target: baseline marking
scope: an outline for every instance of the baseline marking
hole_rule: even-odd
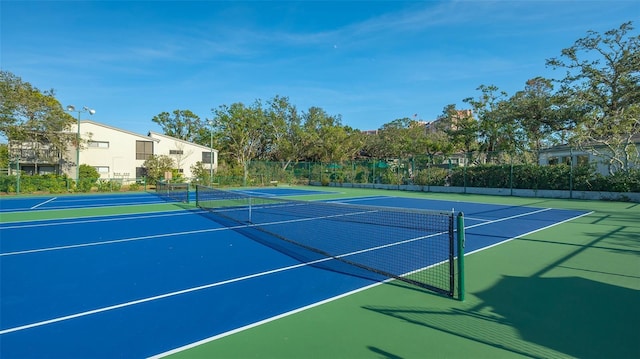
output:
[[[57,197],[54,197],[48,200],[38,204],[30,208],[31,209],[35,209],[41,206],[51,202],[57,199]]]
[[[47,223],[25,224],[18,225],[0,226],[0,230],[9,229],[17,229],[39,227],[80,224],[127,220],[141,219],[156,218],[170,216],[177,216],[197,214],[202,213],[207,213],[202,211],[198,212],[185,212],[182,210],[175,210],[177,211],[165,213],[131,216],[126,217],[122,215],[103,216],[95,217],[86,217],[82,219],[76,220],[72,218],[67,218],[47,220]],[[12,222],[15,223],[28,223],[34,221],[23,221],[21,222]],[[66,220],[63,222],[58,222],[58,221]]]

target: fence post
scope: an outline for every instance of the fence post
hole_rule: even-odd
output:
[[[18,158],[16,165],[17,169],[17,173],[16,180],[17,181],[16,186],[16,194],[20,194],[20,173],[21,175],[20,167],[20,163]]]
[[[573,197],[573,155],[572,146],[569,146],[570,156],[570,172],[569,185],[569,189],[570,199],[574,198]]]
[[[513,163],[513,159],[514,155],[512,154],[511,153],[510,160],[510,195],[513,196],[513,169],[514,171]]]

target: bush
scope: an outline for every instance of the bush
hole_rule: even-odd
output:
[[[118,191],[121,189],[122,185],[120,181],[110,180],[98,180],[97,183],[97,190],[100,192],[107,192]]]
[[[448,170],[441,168],[435,167],[425,169],[421,170],[418,170],[415,175],[413,181],[414,184],[423,186],[427,185],[434,186],[444,186],[447,180]]]

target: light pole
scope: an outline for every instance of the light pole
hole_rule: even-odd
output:
[[[213,120],[209,120],[209,124],[211,125],[210,132],[210,174],[209,185],[211,188],[213,181],[212,183],[213,175],[213,128],[214,122]]]
[[[80,147],[80,117],[81,113],[85,112],[91,115],[95,114],[95,110],[85,106],[81,109],[76,110],[75,106],[71,105],[67,105],[67,111],[72,112],[77,112],[77,123],[76,146],[76,187],[79,183],[79,169]]]

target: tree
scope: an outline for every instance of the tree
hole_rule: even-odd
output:
[[[379,140],[377,142],[378,150],[375,152],[382,158],[405,158],[437,151],[442,149],[433,142],[437,137],[434,132],[428,131],[424,124],[412,119],[406,118],[397,119],[391,122],[384,124],[378,132],[377,136]]]
[[[163,112],[153,117],[152,121],[160,125],[165,135],[171,136],[189,142],[195,142],[198,138],[198,132],[204,124],[201,123],[200,118],[189,110],[174,110],[171,114],[167,112]]]
[[[443,109],[443,113],[439,119],[441,123],[445,125],[445,130],[451,142],[457,149],[462,150],[468,154],[478,149],[478,133],[479,129],[478,122],[473,118],[472,111],[468,110],[457,110],[454,104],[450,104]]]
[[[75,141],[75,136],[68,131],[75,122],[74,118],[66,112],[56,98],[53,90],[43,92],[24,81],[19,77],[9,72],[0,71],[0,134],[16,144],[18,150],[23,144],[28,143],[34,161],[43,160],[50,161],[51,153],[63,153],[66,148]],[[17,152],[14,156],[18,156],[21,152]]]
[[[519,134],[519,138],[520,142],[526,144],[527,148],[532,150],[538,164],[540,150],[550,144],[551,136],[558,132],[566,129],[569,125],[564,122],[567,120],[564,116],[564,112],[559,110],[559,106],[556,103],[557,98],[553,93],[553,85],[551,80],[540,77],[536,77],[527,81],[526,85],[524,90],[518,92],[508,100],[508,105],[502,109],[508,108],[509,112],[504,116],[513,119],[512,123],[516,124],[516,129],[515,133]]]
[[[9,167],[10,163],[9,164],[9,159],[8,146],[5,144],[0,144],[0,169],[5,169]]]
[[[98,180],[100,177],[100,175],[96,169],[92,166],[87,165],[83,164],[79,166],[79,183],[76,183],[76,187],[78,191],[83,192],[89,192]]]
[[[217,109],[211,109],[214,115],[212,128],[224,149],[243,169],[243,185],[247,185],[248,171],[248,167],[251,161],[259,155],[264,149],[265,139],[266,117],[262,108],[260,101],[257,100],[252,106],[248,107],[241,103],[235,103],[229,106],[222,105]]]
[[[143,163],[143,168],[145,169],[148,183],[153,184],[159,180],[163,178],[166,172],[171,172],[175,168],[175,164],[174,160],[170,157],[166,155],[160,155],[158,156],[154,155],[149,158]]]
[[[593,31],[588,31],[587,36],[576,41],[573,46],[563,49],[560,57],[548,59],[546,64],[555,69],[566,69],[565,77],[558,81],[561,85],[560,94],[566,98],[577,113],[582,114],[577,118],[573,140],[581,148],[607,160],[610,173],[620,170],[629,170],[631,162],[638,162],[638,149],[634,142],[640,137],[640,35],[632,36],[633,27],[631,22],[626,22],[616,29],[609,30],[603,34]]]
[[[322,109],[318,107],[311,107],[307,112],[303,113],[302,117],[304,121],[300,149],[306,159],[318,162],[342,162],[342,161],[355,158],[362,148],[364,141],[360,132],[348,126],[342,125],[340,116],[332,116],[328,114]]]
[[[277,161],[281,161],[283,169],[286,169],[291,162],[298,161],[301,157],[302,144],[301,140],[302,136],[302,130],[301,119],[297,112],[296,107],[290,103],[288,97],[283,97],[276,95],[273,99],[268,102],[268,108],[265,110],[269,129],[272,135],[272,145],[269,152],[269,158]]]
[[[513,151],[516,147],[517,140],[516,136],[517,132],[513,117],[508,115],[508,110],[507,93],[499,90],[498,86],[492,85],[482,85],[477,88],[482,94],[477,98],[465,98],[463,102],[470,104],[478,122],[477,127],[478,133],[479,149],[486,153],[487,159],[490,162],[497,151]]]

